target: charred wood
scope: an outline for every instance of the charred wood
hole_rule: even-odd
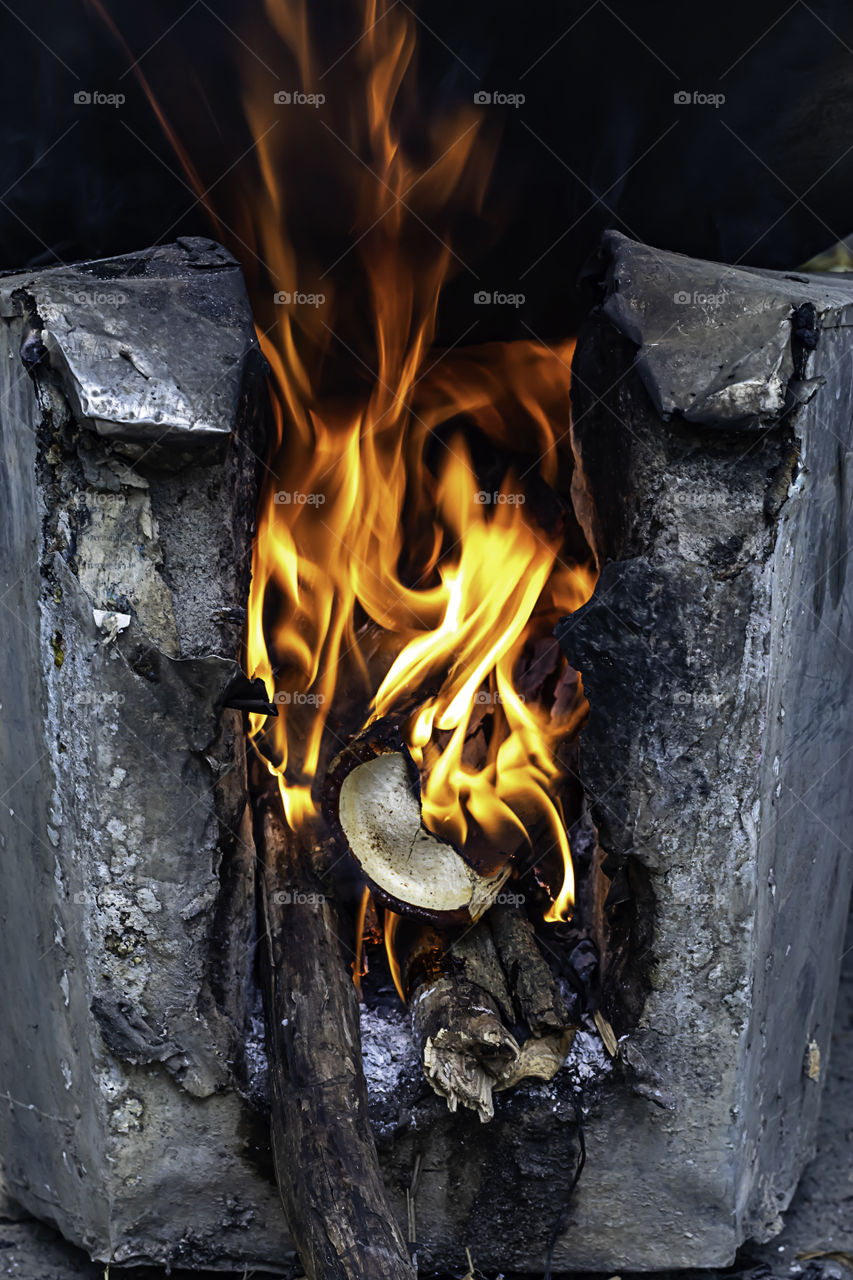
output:
[[[539,949],[532,926],[527,918],[516,908],[501,904],[495,906],[489,914],[489,922],[499,957],[512,989],[519,1019],[526,1023],[534,1035],[541,1036],[564,1030],[569,1025],[569,1015],[550,968]]]
[[[368,1101],[361,1054],[357,996],[348,967],[347,949],[342,941],[344,925],[321,872],[328,844],[286,831],[276,799],[260,804],[257,819],[262,852],[263,968],[272,1092],[271,1136],[277,1180],[290,1227],[309,1280],[410,1280],[415,1275],[401,1232],[393,1217],[383,1185],[367,1111]]]

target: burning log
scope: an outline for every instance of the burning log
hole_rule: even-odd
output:
[[[454,942],[430,927],[419,927],[418,921],[404,921],[395,932],[394,940],[401,966],[402,985],[411,1013],[413,1034],[423,1062],[424,1074],[434,1091],[445,1098],[452,1113],[461,1104],[478,1113],[482,1121],[490,1120],[494,1113],[492,1091],[512,1074],[521,1049],[507,1026],[513,1023],[512,1002],[487,924],[475,925]]]
[[[340,753],[330,766],[325,808],[329,818],[374,891],[393,911],[414,912],[435,921],[476,920],[486,911],[512,871],[507,855],[497,851],[474,866],[454,844],[430,832],[422,820],[419,771],[397,728],[380,722]]]
[[[530,1075],[549,1080],[562,1065],[571,1043],[567,1013],[529,927],[518,914],[501,910],[495,917],[500,956],[485,916],[513,869],[508,853],[477,840],[477,866],[452,844],[427,829],[421,812],[419,771],[396,725],[379,721],[340,753],[330,766],[325,805],[330,820],[379,899],[408,918],[394,921],[393,936],[401,992],[410,1007],[413,1033],[428,1082],[454,1112],[461,1103],[487,1121],[494,1116],[493,1091],[511,1087]],[[533,1035],[522,1047],[509,1029],[521,1019]],[[432,926],[466,922],[469,927],[455,939]]]
[[[328,878],[321,875],[325,845],[286,831],[278,797],[261,805],[258,820],[264,868],[261,883],[266,944],[263,969],[272,1085],[272,1143],[277,1179],[289,1223],[309,1280],[410,1280],[414,1273],[403,1238],[386,1199],[367,1111],[368,1101],[361,1056],[357,998],[346,961],[341,918],[328,893]]]
[[[494,1117],[493,1093],[515,1086],[526,1078],[550,1080],[561,1066],[571,1046],[574,1031],[549,970],[536,945],[532,932],[519,917],[517,927],[500,924],[501,935],[512,933],[517,942],[514,948],[504,944],[502,956],[489,925],[499,908],[495,908],[485,918],[455,939],[413,919],[397,922],[393,939],[400,969],[401,990],[410,1008],[413,1032],[422,1059],[425,1076],[436,1093],[445,1098],[451,1112],[460,1104],[476,1112],[484,1123]],[[502,962],[504,955],[512,958],[511,975]],[[525,1040],[520,1023],[525,1022],[532,1034]]]

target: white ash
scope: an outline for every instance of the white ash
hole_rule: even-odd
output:
[[[362,1005],[360,1009],[362,1048],[365,1075],[370,1096],[385,1101],[397,1095],[404,1082],[418,1076],[421,1070],[418,1052],[412,1038],[409,1014],[404,1010],[387,1009],[373,1012]]]
[[[576,1083],[583,1085],[599,1081],[610,1074],[613,1069],[613,1061],[608,1055],[596,1030],[588,1030],[581,1027],[575,1035],[570,1052],[562,1069],[568,1073]]]
[[[421,1078],[422,1064],[412,1036],[409,1013],[402,1009],[371,1010],[362,1005],[360,1010],[363,1062],[370,1098],[381,1103],[398,1099],[405,1083]],[[569,1054],[559,1074],[566,1073],[575,1085],[588,1086],[601,1081],[613,1072],[613,1061],[606,1052],[597,1031],[590,1021],[590,1029],[583,1026],[576,1034]],[[556,1097],[556,1080],[550,1084],[526,1082],[526,1091],[544,1095],[551,1093]]]

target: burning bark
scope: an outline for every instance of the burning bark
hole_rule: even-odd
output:
[[[367,1111],[368,1100],[361,1057],[357,999],[341,938],[344,925],[329,892],[329,878],[322,865],[327,845],[287,831],[281,818],[279,796],[261,805],[258,816],[263,863],[264,986],[272,1086],[272,1142],[278,1186],[308,1280],[411,1280],[415,1273],[386,1197]]]
[[[331,762],[325,809],[373,891],[395,912],[413,911],[433,920],[478,919],[493,901],[512,870],[507,856],[497,853],[487,871],[474,866],[454,844],[435,835],[423,822],[420,777],[413,759],[398,729],[379,723]]]

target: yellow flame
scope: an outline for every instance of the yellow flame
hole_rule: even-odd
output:
[[[275,308],[260,341],[271,368],[276,440],[257,520],[247,638],[248,670],[277,692],[278,719],[251,716],[251,734],[279,782],[287,822],[297,828],[316,814],[315,783],[327,753],[334,749],[342,708],[361,704],[367,720],[416,704],[404,730],[416,762],[429,764],[422,792],[426,824],[463,849],[473,830],[490,839],[498,855],[510,856],[533,828],[546,831],[563,856],[564,882],[547,918],[565,918],[573,902],[571,855],[558,799],[562,774],[553,750],[580,715],[582,694],[570,717],[558,721],[520,695],[515,675],[527,646],[588,597],[594,584],[590,570],[563,561],[561,534],[544,530],[526,501],[527,477],[508,470],[496,490],[482,493],[463,430],[450,428],[462,417],[493,449],[524,453],[523,469],[556,486],[562,442],[568,431],[571,342],[552,349],[527,341],[443,353],[432,350],[440,288],[459,265],[446,234],[451,209],[478,210],[488,180],[491,154],[471,110],[434,126],[429,156],[412,163],[395,122],[416,47],[410,11],[387,0],[368,0],[355,53],[366,92],[361,111],[329,89],[327,114],[305,125],[320,146],[335,144],[352,219],[352,241],[360,257],[364,342],[357,348],[333,331],[339,319],[347,335],[350,298],[336,297],[330,281],[300,280],[301,263],[285,232],[288,192],[282,180],[291,135],[265,94],[249,96],[247,116],[255,138],[262,189],[247,192],[246,232],[277,291],[313,291],[316,306]],[[318,90],[305,1],[265,0],[267,18],[295,61],[304,93]],[[335,394],[325,388],[325,365],[343,346],[364,387]],[[466,741],[486,699],[489,714],[486,759],[478,768],[465,762]]]

